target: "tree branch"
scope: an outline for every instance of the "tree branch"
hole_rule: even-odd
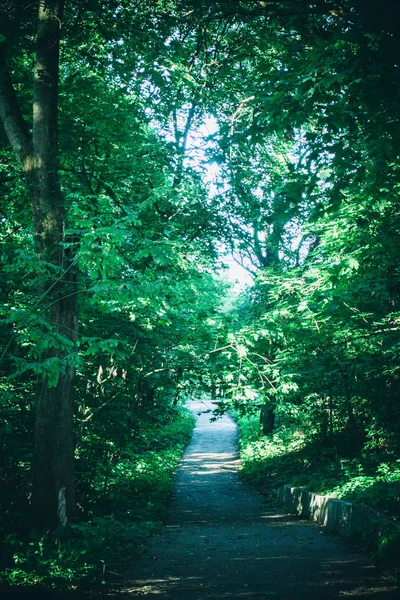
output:
[[[4,52],[3,44],[0,44],[0,119],[3,125],[9,142],[12,149],[23,168],[26,175],[31,173],[33,164],[32,145],[32,141],[21,111],[18,100],[6,62]]]
[[[120,394],[121,393],[117,392],[106,401],[102,404],[96,409],[92,411],[90,415],[83,419],[82,424],[86,423],[91,420],[94,416],[105,408],[117,398]]]

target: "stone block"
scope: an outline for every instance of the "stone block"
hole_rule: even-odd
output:
[[[365,505],[353,503],[313,493],[308,490],[289,485],[285,485],[278,490],[278,498],[288,512],[293,513],[316,522],[334,532],[346,536],[362,536],[376,543],[383,533],[400,533],[399,525],[381,513]]]
[[[343,535],[350,535],[351,531],[352,513],[352,503],[347,502],[329,497],[327,504],[326,527],[331,530]]]

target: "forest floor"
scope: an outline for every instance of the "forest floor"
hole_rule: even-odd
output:
[[[124,582],[109,594],[110,598],[127,600],[134,597],[161,600],[228,600],[233,599],[256,600],[274,598],[282,600],[347,598],[365,600],[399,598],[399,589],[359,551],[314,524],[264,506],[261,496],[241,482],[238,473],[237,425],[227,415],[215,422],[210,423],[210,415],[203,412],[208,409],[203,402],[193,402],[188,405],[199,416],[192,440],[185,453],[176,475],[176,490],[172,502],[168,521],[162,532],[149,540],[141,556],[127,573]]]

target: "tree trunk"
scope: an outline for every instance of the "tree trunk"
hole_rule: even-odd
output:
[[[48,380],[42,379],[37,388],[36,407],[35,446],[33,473],[32,507],[35,523],[52,526],[65,525],[73,518],[75,505],[74,486],[74,439],[73,416],[75,367],[66,357],[66,350],[48,350],[43,359],[58,357],[65,365],[56,385],[50,388]],[[52,295],[53,305],[48,316],[56,332],[63,335],[71,342],[71,355],[75,350],[75,344],[77,336],[76,270],[65,252],[63,268],[63,281],[57,284]]]
[[[65,341],[46,352],[41,361],[52,358],[59,362],[58,381],[50,381],[44,375],[37,387],[34,464],[33,470],[32,508],[36,526],[49,525],[53,527],[66,524],[74,515],[74,443],[73,426],[74,354],[77,335],[77,315],[75,262],[72,255],[72,247],[65,249],[64,216],[64,203],[59,181],[57,127],[59,65],[59,44],[64,4],[64,0],[40,0],[39,5],[36,55],[33,88],[33,111],[32,136],[30,136],[18,104],[18,100],[4,59],[0,59],[0,116],[11,146],[20,162],[28,184],[31,200],[37,257],[43,263],[43,272],[47,273],[39,283],[39,290],[47,308],[45,316],[52,325],[52,331]]]
[[[260,422],[262,429],[263,435],[268,435],[272,433],[274,429],[275,425],[275,409],[274,405],[270,402],[265,402],[261,409],[260,414]]]
[[[49,317],[57,334],[61,334],[74,346],[76,342],[77,322],[76,280],[72,250],[63,248],[64,236],[64,204],[58,174],[57,110],[58,100],[59,43],[64,1],[41,0],[39,6],[36,63],[34,73],[33,96],[33,149],[35,173],[35,184],[32,191],[32,205],[37,253],[39,258],[55,266],[59,279],[55,285],[48,281],[43,281],[45,290],[52,290],[47,296],[47,303],[51,304]],[[56,386],[50,387],[47,378],[38,385],[33,480],[32,506],[36,522],[41,524],[64,525],[74,516],[74,457],[73,412],[74,364],[66,364],[66,349],[49,351],[49,357],[57,357],[64,363]]]

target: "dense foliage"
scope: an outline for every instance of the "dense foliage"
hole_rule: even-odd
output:
[[[174,470],[191,435],[194,419],[190,411],[174,410],[158,405],[157,415],[143,412],[134,415],[135,429],[124,427],[125,431],[120,431],[125,422],[129,423],[127,411],[120,408],[118,426],[108,430],[106,417],[91,430],[82,436],[77,451],[78,473],[77,479],[79,519],[66,530],[62,528],[46,532],[28,527],[21,519],[26,519],[22,497],[5,510],[1,522],[3,536],[1,584],[36,585],[66,588],[91,585],[102,586],[116,580],[121,568],[136,556],[141,545],[147,536],[158,530],[165,516],[173,486],[172,479]],[[9,502],[8,489],[1,502]],[[117,419],[117,410],[107,417]]]
[[[225,374],[225,391],[240,411],[255,412],[261,407],[263,437],[258,424],[243,430],[243,474],[269,493],[286,482],[374,506],[392,516],[399,516],[400,489],[399,460],[399,237],[399,107],[394,98],[399,90],[397,27],[378,19],[374,22],[354,5],[351,19],[345,23],[336,17],[298,21],[293,27],[293,37],[271,56],[268,77],[255,65],[249,73],[246,102],[241,104],[241,120],[236,124],[225,169],[229,182],[229,209],[235,226],[244,230],[234,246],[238,259],[257,276],[254,287],[237,303],[223,352],[230,371]]]
[[[364,501],[368,486],[378,490],[376,505],[398,515],[399,400],[400,190],[399,27],[398,9],[391,1],[331,0],[299,1],[161,0],[157,1],[41,0],[38,6],[23,0],[6,0],[0,8],[0,151],[1,327],[0,340],[2,530],[6,540],[3,563],[8,581],[78,580],[103,554],[93,538],[93,524],[114,540],[129,521],[133,547],[152,521],[169,490],[169,474],[188,431],[175,412],[182,398],[201,390],[217,397],[219,412],[233,405],[242,413],[261,414],[262,435],[276,436],[260,442],[268,458],[285,454],[301,467],[292,474],[299,483]],[[223,278],[225,255],[232,255],[253,278],[253,285],[235,294]],[[261,456],[249,468],[272,483]],[[42,541],[42,529],[72,522],[62,534],[58,528]],[[49,496],[49,516],[37,510],[38,499]],[[64,438],[67,442],[63,456],[56,456]],[[161,485],[155,489],[152,472]]]

